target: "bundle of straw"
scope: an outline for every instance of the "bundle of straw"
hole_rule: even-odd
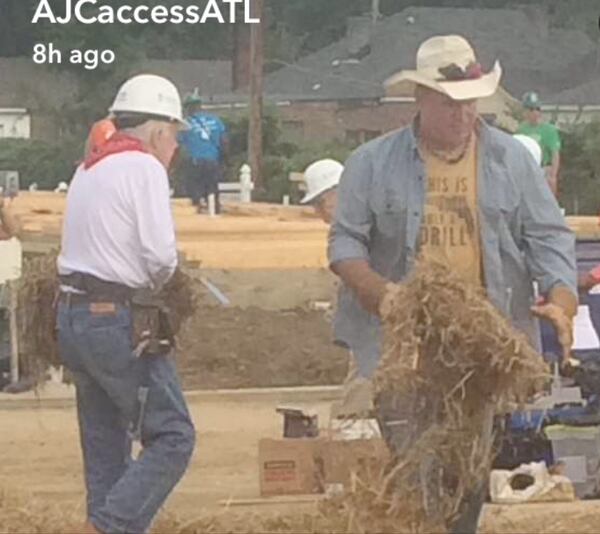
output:
[[[373,382],[379,405],[385,401],[396,409],[401,436],[392,448],[396,456],[394,463],[372,481],[356,480],[350,510],[353,515],[352,531],[365,533],[378,531],[412,533],[446,532],[459,515],[465,498],[483,489],[494,456],[492,429],[493,416],[511,403],[524,401],[543,386],[548,377],[548,368],[524,335],[516,331],[506,318],[499,313],[487,299],[479,286],[469,284],[442,265],[421,263],[414,271],[412,276],[399,286],[385,324],[385,351]]]
[[[17,320],[19,336],[19,355],[22,374],[42,380],[49,366],[61,366],[61,361],[59,355],[56,328],[56,310],[54,305],[58,290],[57,253],[53,252],[47,254],[30,258],[24,262],[22,276],[16,285],[18,294]],[[194,281],[183,264],[159,293],[159,298],[169,310],[171,323],[176,335],[183,323],[195,313],[197,292],[194,286]]]
[[[41,378],[50,366],[61,366],[56,337],[56,317],[54,303],[58,288],[57,268],[56,266],[57,252],[52,252],[47,254],[25,259],[21,277],[16,285],[17,295],[17,317],[19,356],[21,373],[25,376],[36,378]]]

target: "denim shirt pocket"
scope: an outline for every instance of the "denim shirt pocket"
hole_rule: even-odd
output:
[[[405,229],[407,209],[405,197],[397,192],[386,191],[383,197],[376,201],[373,208],[375,214],[376,226],[380,234],[386,238],[399,239]]]
[[[501,217],[501,221],[510,226],[516,220],[520,199],[518,189],[509,173],[509,169],[497,162],[489,162],[483,177],[484,182],[479,185],[482,191],[481,198],[482,208],[489,214],[495,213],[495,215]]]

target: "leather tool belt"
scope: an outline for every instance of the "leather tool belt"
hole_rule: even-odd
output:
[[[114,303],[129,306],[132,312],[133,331],[133,345],[138,356],[144,353],[155,354],[168,352],[175,347],[175,333],[172,328],[168,310],[163,300],[150,290],[133,289],[121,284],[102,280],[92,275],[81,273],[75,273],[68,275],[59,275],[61,285],[68,286],[82,293],[61,293],[60,300],[72,304],[90,304],[90,309],[97,308],[99,304]]]

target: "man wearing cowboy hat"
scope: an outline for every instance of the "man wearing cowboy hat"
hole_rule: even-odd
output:
[[[418,255],[426,255],[447,263],[470,282],[484,286],[489,300],[539,347],[539,327],[533,315],[551,320],[557,330],[566,354],[572,343],[572,321],[577,309],[574,239],[541,171],[523,145],[509,135],[485,124],[477,114],[477,100],[495,93],[502,73],[497,61],[490,72],[484,73],[469,42],[457,35],[434,36],[422,43],[417,54],[417,69],[399,72],[385,83],[389,95],[406,94],[406,88],[414,88],[418,114],[413,125],[378,138],[357,149],[348,159],[338,190],[338,205],[331,230],[329,253],[331,268],[343,281],[335,324],[336,337],[351,349],[370,345],[374,354],[381,353],[380,327],[394,297],[394,289],[410,271]],[[407,412],[408,402],[382,398],[376,399],[382,432],[392,450],[399,453],[405,445],[406,425],[393,424],[403,420],[415,426],[415,414]],[[485,492],[481,486],[465,499],[458,522],[451,526],[452,532],[475,532]],[[534,280],[538,285],[546,303],[534,306]],[[373,373],[378,363],[376,358],[367,371]]]

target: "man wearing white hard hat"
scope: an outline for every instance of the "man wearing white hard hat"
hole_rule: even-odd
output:
[[[129,80],[121,87],[110,110],[116,129],[107,141],[92,151],[77,169],[68,191],[61,250],[58,260],[61,290],[58,302],[58,334],[61,357],[73,376],[77,391],[77,405],[87,493],[87,523],[80,531],[90,533],[147,532],[156,514],[186,470],[194,448],[195,432],[170,356],[173,342],[163,328],[145,333],[147,343],[134,346],[136,331],[133,326],[132,305],[141,291],[156,293],[169,281],[177,266],[177,254],[167,171],[177,148],[177,133],[185,125],[178,89],[168,80],[154,75],[140,75]],[[136,460],[131,459],[132,439],[141,440],[143,452]]]
[[[577,310],[574,240],[540,168],[523,145],[504,132],[486,125],[477,114],[477,100],[494,94],[500,83],[501,68],[497,61],[489,71],[479,64],[470,43],[457,34],[428,38],[417,51],[416,69],[400,71],[385,83],[388,96],[404,95],[413,90],[418,114],[411,126],[378,138],[358,148],[347,161],[338,192],[338,205],[332,226],[329,251],[331,268],[343,281],[335,323],[336,337],[350,347],[370,345],[373,360],[360,367],[368,374],[374,373],[381,350],[381,327],[397,298],[398,288],[420,257],[432,258],[449,266],[470,283],[484,288],[491,303],[538,347],[541,341],[536,316],[548,318],[557,329],[566,355],[572,344],[572,320]],[[400,399],[392,393],[379,396],[376,403],[381,430],[391,451],[401,456],[419,430],[419,414],[411,409],[414,398]],[[485,481],[463,481],[469,487],[454,523],[447,526],[451,533],[475,533],[485,493]],[[534,279],[547,302],[534,308]],[[440,507],[428,502],[432,514]]]
[[[299,203],[306,205],[312,205],[317,215],[327,224],[331,224],[337,203],[337,188],[345,167],[339,162],[331,159],[322,159],[310,164],[303,173],[306,186],[306,194]],[[358,372],[357,362],[363,361],[351,353],[350,357],[348,373],[344,383],[344,391],[342,401],[333,405],[332,413],[335,417],[342,418],[360,416],[371,411],[372,407],[371,396],[372,389],[370,381]]]
[[[337,188],[339,181],[344,169],[343,165],[337,161],[330,159],[324,159],[315,162],[308,166],[304,173],[304,177],[307,191],[300,203],[312,205],[319,216],[325,223],[330,224],[332,220],[337,201]]]

